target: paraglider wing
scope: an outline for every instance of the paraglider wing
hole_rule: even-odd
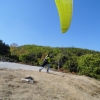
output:
[[[68,29],[70,26],[71,21],[72,17],[73,1],[74,0],[55,0],[56,6],[58,10],[60,20],[60,24],[62,32],[63,33],[65,33]]]

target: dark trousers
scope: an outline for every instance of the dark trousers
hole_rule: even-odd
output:
[[[48,68],[47,70],[51,69],[50,68],[50,64],[45,60],[44,60],[41,66],[41,71],[47,64]]]

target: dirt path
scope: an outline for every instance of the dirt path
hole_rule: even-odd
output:
[[[61,73],[63,74],[59,73],[52,72],[51,74],[47,74],[46,72],[42,72],[25,70],[18,69],[14,70],[10,69],[0,69],[0,100],[100,100],[100,81],[98,81],[94,79],[84,76],[79,76],[66,73],[67,74]],[[31,76],[34,78],[34,82],[33,84],[31,83],[23,82],[22,83],[21,78],[28,77],[26,76]]]

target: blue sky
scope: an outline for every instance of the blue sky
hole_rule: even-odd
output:
[[[64,34],[61,33],[59,16],[57,10],[54,0],[0,0],[0,39],[7,44],[17,43],[18,45],[33,44],[46,46],[57,47],[63,46],[64,47],[74,47],[83,48],[87,49],[96,50],[100,51],[100,5],[100,0],[73,0],[73,12],[71,24],[69,30]]]

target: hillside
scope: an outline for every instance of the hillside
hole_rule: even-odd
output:
[[[94,79],[84,76],[80,76],[67,73],[53,72],[49,73],[49,74],[45,72],[40,72],[33,70],[29,70],[15,69],[11,70],[13,69],[0,68],[0,83],[1,81],[0,88],[0,100],[100,100],[100,81],[98,81]],[[22,83],[21,78],[28,77],[26,76],[30,76],[34,78],[34,82],[33,84],[31,83],[23,82]]]
[[[69,47],[56,47],[44,46],[34,45],[36,44],[30,45],[25,45],[19,46],[15,44],[10,45],[10,46],[6,44],[1,40],[0,43],[0,61],[12,62],[21,63],[28,65],[37,66],[41,66],[42,63],[44,59],[48,54],[52,56],[50,60],[50,64],[51,68],[55,69],[56,71],[59,67],[60,70],[67,72],[75,73],[80,75],[84,75],[88,76],[92,78],[99,79],[100,81],[100,52],[98,51],[91,50],[83,48]]]

